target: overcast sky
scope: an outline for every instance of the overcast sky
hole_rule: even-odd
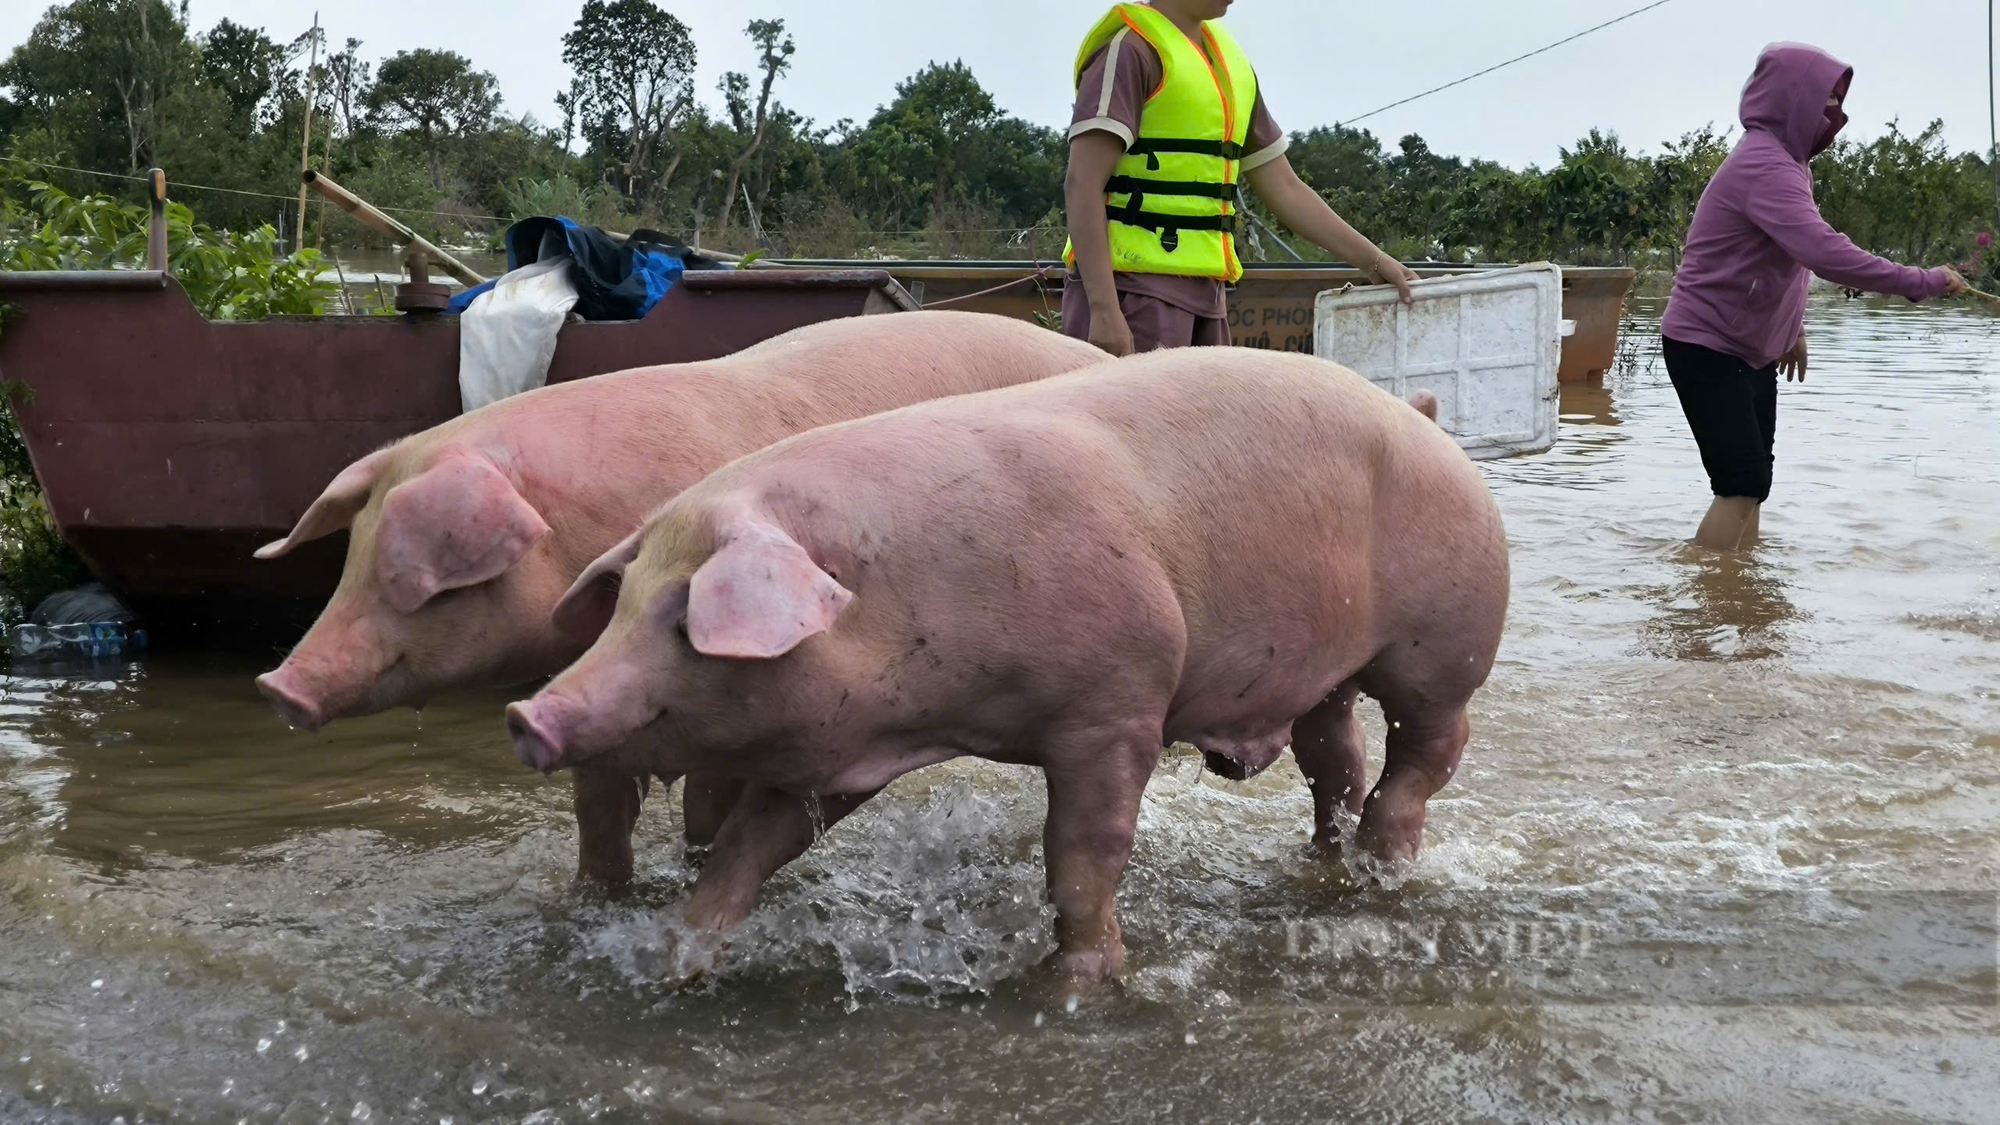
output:
[[[1520,165],[1545,164],[1590,127],[1609,128],[1643,151],[1710,121],[1733,126],[1737,94],[1759,48],[1789,38],[1819,44],[1858,68],[1849,102],[1850,136],[1873,137],[1893,117],[1910,129],[1942,117],[1953,148],[1984,149],[1988,139],[1987,4],[1981,0],[1673,0],[1665,6],[1506,70],[1362,122],[1388,141],[1417,131],[1438,151]],[[664,6],[691,26],[699,52],[699,92],[715,106],[721,73],[755,65],[742,27],[751,17],[782,17],[798,41],[795,65],[778,89],[778,99],[823,122],[865,117],[891,96],[894,83],[932,60],[964,59],[1008,112],[1051,126],[1068,122],[1069,68],[1077,40],[1106,5],[1093,0],[665,0]],[[1646,0],[1238,0],[1228,21],[1257,66],[1269,103],[1282,126],[1295,130],[1340,120],[1512,57],[1636,8]],[[573,0],[191,0],[191,22],[200,30],[227,16],[287,41],[308,28],[318,7],[334,44],[356,36],[370,58],[420,46],[454,49],[497,75],[509,111],[558,121],[550,97],[568,83],[559,41],[581,5]],[[41,0],[0,0],[0,44],[11,51],[48,5]]]

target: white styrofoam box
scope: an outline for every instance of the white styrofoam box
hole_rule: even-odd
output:
[[[1544,262],[1503,270],[1420,280],[1412,284],[1413,306],[1404,306],[1391,286],[1319,293],[1315,303],[1315,355],[1347,366],[1402,399],[1418,389],[1430,389],[1439,399],[1438,421],[1474,460],[1547,450],[1553,443],[1558,422],[1560,339],[1575,327],[1561,318],[1561,267]]]

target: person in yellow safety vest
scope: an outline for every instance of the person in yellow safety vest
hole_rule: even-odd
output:
[[[1161,347],[1229,344],[1225,286],[1241,277],[1235,185],[1245,179],[1284,224],[1380,283],[1393,283],[1407,302],[1415,275],[1345,223],[1294,171],[1284,155],[1289,142],[1265,106],[1253,67],[1219,20],[1233,0],[1152,0],[1150,4],[1118,3],[1086,36],[1075,62],[1076,91],[1065,194],[1070,238],[1063,301],[1063,331],[1118,356]]]

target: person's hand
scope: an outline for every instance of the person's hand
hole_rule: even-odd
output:
[[[1956,270],[1950,267],[1943,267],[1947,277],[1947,283],[1942,295],[1948,297],[1956,296],[1966,292],[1969,287],[1963,276]]]
[[[1372,284],[1393,284],[1397,290],[1401,301],[1406,305],[1414,304],[1410,283],[1419,279],[1412,270],[1379,250],[1376,257],[1365,272]]]
[[[1103,309],[1092,307],[1090,315],[1090,328],[1088,342],[1115,357],[1121,357],[1133,354],[1135,350],[1135,342],[1128,323],[1120,308],[1115,304]]]
[[[1798,382],[1803,383],[1806,379],[1808,363],[1808,351],[1806,339],[1802,332],[1796,343],[1777,360],[1777,369],[1785,374],[1787,382],[1793,381],[1795,376]]]

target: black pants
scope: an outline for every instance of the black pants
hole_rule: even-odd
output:
[[[1666,367],[1698,446],[1714,495],[1767,500],[1772,488],[1777,404],[1777,365],[1754,369],[1741,359],[1698,345],[1663,338]]]

